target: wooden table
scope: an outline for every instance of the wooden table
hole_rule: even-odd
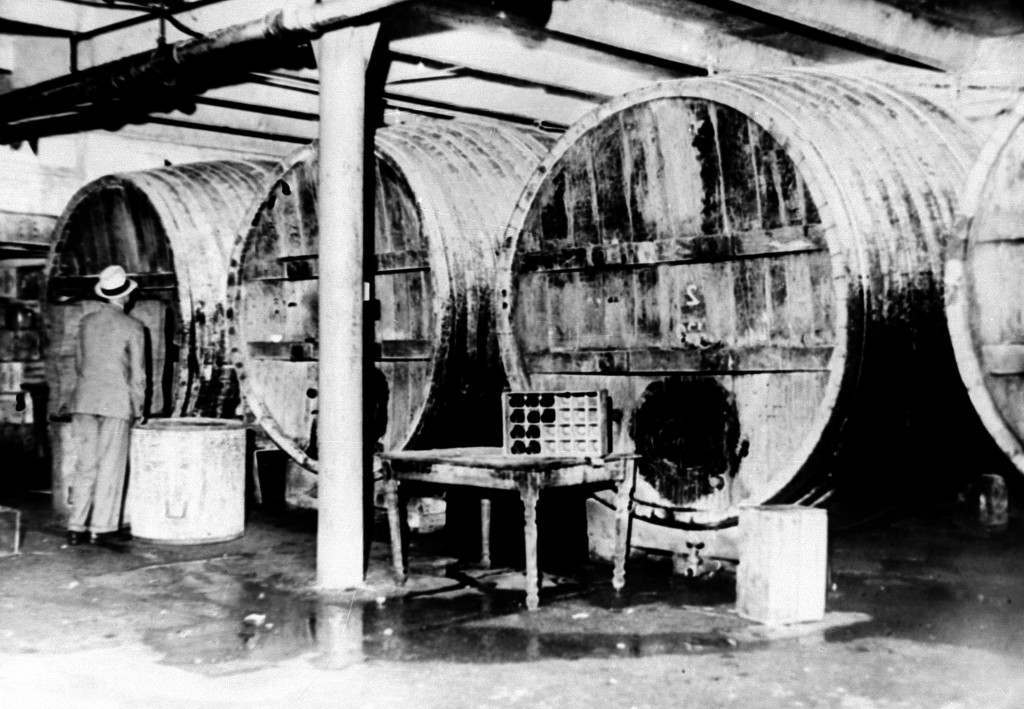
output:
[[[406,580],[398,487],[403,481],[442,486],[461,486],[475,489],[518,492],[524,511],[526,582],[526,605],[531,612],[539,606],[539,579],[537,563],[537,528],[536,509],[539,496],[544,489],[558,487],[609,487],[615,489],[615,554],[612,584],[617,592],[624,586],[631,496],[635,485],[637,456],[633,454],[616,454],[603,458],[505,455],[501,448],[480,447],[388,452],[382,455],[386,503],[389,519],[393,564],[400,583]],[[485,496],[482,509],[483,562],[489,563],[489,503]]]

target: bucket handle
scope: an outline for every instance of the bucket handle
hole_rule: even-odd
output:
[[[165,501],[165,517],[172,519],[181,519],[185,517],[187,513],[188,501],[179,499],[177,500],[171,500],[169,499]]]

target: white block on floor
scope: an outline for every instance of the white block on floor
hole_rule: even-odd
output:
[[[19,553],[20,531],[20,511],[16,509],[7,507],[0,506],[0,557],[11,555]]]
[[[825,609],[827,550],[827,514],[825,510],[794,505],[767,505],[741,509],[739,516],[740,558],[737,571],[737,612],[743,616],[759,622],[771,625],[822,620]]]

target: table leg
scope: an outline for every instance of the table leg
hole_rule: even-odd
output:
[[[623,478],[616,488],[615,499],[615,539],[614,564],[612,584],[615,591],[619,593],[625,584],[625,567],[629,544],[629,529],[632,494],[635,486],[636,472],[637,465],[635,460],[624,460],[620,462],[623,467]]]
[[[252,453],[250,471],[251,471],[253,495],[256,504],[262,506],[263,500],[260,478],[260,449],[254,449]],[[129,476],[128,486],[130,487],[131,483]],[[65,489],[67,486],[67,481],[65,481]],[[126,494],[126,499],[129,499]]]
[[[538,489],[528,481],[519,485],[519,492],[524,511],[525,562],[526,568],[526,606],[529,611],[536,611],[539,605],[539,588],[540,582],[537,559],[537,543],[538,539],[536,510],[539,493]]]
[[[385,503],[388,515],[393,567],[398,584],[404,584],[406,580],[406,575],[403,554],[403,544],[400,503],[398,491],[398,481],[386,474],[384,483],[385,495]]]
[[[491,532],[491,516],[492,504],[489,498],[483,497],[480,501],[481,543],[481,555],[480,564],[482,568],[489,569],[491,565],[490,530]]]

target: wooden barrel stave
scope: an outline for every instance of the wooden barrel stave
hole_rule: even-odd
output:
[[[508,147],[503,150],[487,149],[494,141],[487,131],[467,124],[457,126],[442,133],[432,132],[428,140],[388,133],[382,136],[382,146],[395,139],[404,152],[421,163],[434,166],[441,174],[435,179],[416,184],[414,190],[421,198],[421,206],[440,231],[444,245],[442,257],[447,259],[453,287],[459,289],[459,297],[451,299],[458,309],[452,312],[453,322],[466,322],[467,334],[477,334],[463,338],[457,351],[445,341],[435,357],[436,366],[443,366],[455,377],[470,375],[453,386],[465,392],[477,392],[477,397],[486,397],[485,392],[495,393],[501,376],[493,364],[488,366],[493,375],[479,373],[476,362],[498,362],[496,343],[492,333],[489,293],[495,265],[496,244],[506,209],[494,202],[509,202],[535,162],[539,144],[535,141],[525,143],[525,136],[513,130],[501,136]],[[459,190],[465,194],[457,210],[445,209],[445,190]],[[439,403],[439,389],[424,393],[423,405]],[[443,440],[444,432],[424,430],[421,435],[426,440]],[[414,409],[416,418],[430,420],[425,411]],[[474,199],[477,190],[488,195],[489,199]]]
[[[915,228],[915,219],[927,219],[934,223],[950,224],[952,218],[954,197],[949,180],[935,179],[935,171],[939,166],[935,165],[931,135],[921,130],[924,125],[917,113],[900,110],[903,105],[896,94],[890,91],[885,93],[884,116],[869,111],[858,115],[864,118],[871,131],[876,133],[891,132],[899,138],[878,145],[881,149],[877,158],[890,163],[895,169],[883,171],[881,175],[891,186],[889,192],[904,198],[895,203],[901,222],[911,228],[901,228],[894,234],[895,240],[892,244],[893,257],[897,259],[919,259],[900,269],[905,275],[925,270],[935,272],[941,265],[941,245],[935,238],[936,230]],[[843,108],[831,96],[826,96],[826,105],[839,112]],[[873,87],[870,96],[881,102],[881,98],[875,96],[877,88]],[[849,82],[837,78],[836,83],[841,85]],[[964,170],[964,163],[958,160],[958,166]],[[910,185],[923,185],[924,189],[914,188]]]
[[[1023,222],[1021,167],[1024,163],[1024,100],[1005,116],[987,141],[968,178],[961,215],[946,267],[946,313],[957,364],[969,397],[989,436],[1018,471],[1024,470],[1024,301],[1019,288],[1020,275],[1024,270],[1024,249],[1021,242],[1020,226]]]
[[[679,401],[690,395],[707,412],[726,405],[721,431],[709,435],[696,415],[662,412],[666,440],[688,425],[699,435],[729,439],[739,427],[740,469],[719,489],[684,470],[675,481],[648,466],[638,495],[653,516],[688,524],[714,526],[735,515],[736,503],[781,498],[815,501],[831,489],[836,450],[848,436],[851,406],[873,401],[895,377],[878,375],[887,351],[909,364],[918,328],[933,337],[935,302],[941,298],[934,271],[950,224],[957,180],[973,147],[960,127],[929,105],[868,81],[828,77],[811,71],[775,76],[731,76],[670,83],[639,91],[608,103],[570,129],[529,183],[509,225],[499,287],[512,295],[497,300],[502,353],[513,385],[537,388],[607,388],[622,408],[617,448],[639,446],[631,431],[653,393]],[[610,286],[609,264],[586,264],[577,255],[575,273],[538,286],[535,226],[573,231],[550,210],[551,197],[579,174],[573,151],[600,149],[602,124],[618,121],[620,126],[657,124],[657,115],[640,107],[671,103],[675,91],[679,106],[658,108],[662,116],[689,111],[699,119],[675,118],[676,133],[693,139],[665,141],[680,159],[657,172],[678,185],[700,186],[702,197],[683,196],[665,221],[678,232],[721,229],[722,236],[756,245],[796,216],[801,238],[818,237],[780,254],[725,256],[713,253],[659,265],[639,264],[623,286]],[[687,284],[700,283],[699,319],[713,342],[695,344],[724,353],[724,359],[678,346],[678,334],[651,316],[652,310],[670,318],[680,302],[671,295]],[[601,209],[611,222],[637,224],[636,215],[606,199],[589,211],[573,203],[561,220],[587,226]],[[605,254],[651,250],[650,239],[612,229],[602,236]],[[557,316],[533,326],[524,313],[547,313],[565,309],[584,323],[575,340],[558,341],[565,329]],[[634,137],[611,140],[625,160],[635,159],[644,143]],[[595,293],[606,297],[620,311],[602,322]],[[788,171],[800,175],[781,198],[771,193]],[[624,335],[607,336],[596,324],[633,323]],[[697,157],[703,133],[714,134],[715,149]],[[564,369],[543,374],[534,367],[554,358]],[[623,177],[591,192],[612,192],[628,182]],[[770,164],[781,150],[791,167],[781,170]],[[662,362],[659,372],[635,368],[637,362]],[[763,371],[744,371],[737,362],[760,362]],[[670,131],[661,128],[647,142],[657,146]],[[623,306],[623,292],[644,296]],[[772,320],[772,307],[783,308],[782,322]],[[752,168],[743,168],[743,152],[753,156]],[[765,362],[795,365],[768,371]],[[766,146],[755,136],[763,133],[774,141]],[[644,344],[642,357],[627,344]],[[704,468],[724,465],[708,457]],[[666,448],[688,444],[685,436]],[[602,178],[595,155],[593,173]]]
[[[883,117],[870,113],[863,114],[868,131],[878,134],[888,128],[897,139],[877,142],[880,147],[873,160],[856,160],[862,142],[853,143],[846,151],[856,166],[863,162],[884,187],[871,203],[870,215],[889,215],[892,223],[876,222],[869,229],[881,237],[873,246],[879,260],[878,269],[871,272],[872,312],[876,312],[873,339],[896,352],[943,350],[945,346],[942,316],[937,306],[940,301],[935,269],[941,262],[941,244],[950,223],[954,184],[948,179],[935,179],[934,154],[930,133],[905,128],[921,124],[913,115],[897,111],[901,103],[888,100],[885,119],[895,119],[895,125],[887,126]],[[865,135],[863,130],[854,132],[841,124],[828,127],[821,140],[837,135]],[[844,116],[833,99],[824,104],[832,116]],[[862,181],[854,194],[870,194]],[[903,339],[899,347],[891,348],[893,338]],[[888,170],[871,169],[873,165],[886,165]],[[954,156],[958,169],[964,163]],[[851,114],[852,118],[860,119],[861,114]],[[796,90],[796,106],[801,92]]]
[[[540,134],[503,127],[425,121],[379,129],[376,138],[375,189],[375,292],[380,312],[374,337],[379,346],[376,364],[388,382],[388,426],[383,443],[388,449],[417,444],[417,440],[443,446],[445,437],[480,438],[472,412],[484,387],[494,391],[494,403],[503,380],[489,313],[495,251],[505,213],[548,142]],[[249,410],[268,435],[303,466],[316,470],[314,434],[317,384],[316,255],[317,250],[315,149],[309,146],[284,161],[271,179],[278,191],[258,205],[251,214],[251,227],[235,245],[230,278],[233,351]],[[270,357],[271,345],[259,350],[261,338],[306,342],[300,357]],[[302,279],[289,280],[280,267],[280,258],[303,264]],[[294,302],[292,319],[286,322],[268,306],[276,300],[281,303]],[[294,289],[284,298],[281,294],[295,283]]]
[[[814,87],[770,80],[765,94],[783,101],[788,111],[797,111],[812,106],[823,113],[813,125],[805,128],[808,139],[817,142],[830,141],[833,155],[853,156],[861,154],[861,159],[836,165],[832,160],[832,174],[862,199],[864,208],[854,212],[860,221],[860,232],[875,240],[873,252],[879,257],[878,275],[900,273],[896,263],[900,258],[917,251],[898,242],[904,229],[891,229],[893,221],[906,225],[911,223],[906,202],[898,197],[913,194],[899,185],[899,170],[913,170],[912,166],[898,146],[876,142],[853,142],[851,135],[862,137],[876,132],[866,115],[851,112],[834,94],[816,91]],[[873,170],[872,166],[881,163],[898,168],[881,172]],[[869,148],[873,155],[866,160],[861,153]],[[879,219],[888,212],[889,220]],[[884,286],[883,277],[876,280]],[[741,78],[737,83],[744,85]]]
[[[445,379],[434,376],[428,389],[411,382],[408,391],[423,402],[404,411],[397,404],[392,411],[396,416],[412,416],[424,422],[416,436],[422,441],[444,441],[446,422],[432,415],[432,409],[446,400],[447,390],[460,393],[464,408],[471,410],[482,387],[494,387],[501,374],[494,371],[497,360],[492,331],[486,319],[481,320],[481,303],[487,303],[499,227],[494,216],[508,208],[512,195],[526,172],[535,164],[541,144],[533,141],[525,151],[518,131],[502,132],[495,150],[495,136],[465,124],[446,126],[443,132],[428,124],[425,136],[410,132],[384,133],[380,139],[392,154],[403,154],[416,165],[429,166],[405,175],[419,202],[428,234],[435,230],[440,236],[429,261],[433,268],[443,257],[449,274],[451,306],[438,314],[453,330],[467,333],[457,343],[449,337],[438,343],[433,366],[444,371]],[[445,194],[449,189],[462,195],[457,209],[449,208]],[[415,444],[411,436],[405,444]],[[480,362],[487,363],[482,372]]]
[[[876,307],[890,309],[882,321],[892,317],[892,312],[898,310],[900,288],[905,288],[923,273],[930,282],[932,277],[927,264],[934,264],[939,249],[935,246],[935,237],[927,236],[938,231],[934,225],[927,225],[923,230],[915,227],[915,220],[932,210],[923,205],[942,192],[927,182],[928,173],[915,169],[914,162],[929,154],[920,145],[917,149],[894,154],[892,150],[875,158],[895,168],[882,175],[888,188],[879,195],[880,201],[875,201],[870,213],[884,214],[888,205],[893,205],[899,209],[888,208],[889,213],[897,218],[899,226],[879,232],[886,238],[875,242],[875,251],[879,259],[878,269],[872,273],[871,281],[876,295]],[[929,185],[923,190],[907,189],[905,175],[910,175],[915,184]],[[835,133],[838,127],[831,127],[822,137],[823,141]],[[907,125],[907,116],[898,116],[897,125]],[[862,181],[855,194],[862,194],[865,188]],[[858,144],[848,153],[855,158]],[[894,200],[893,195],[909,203],[901,206],[901,200]],[[934,287],[926,282],[923,287],[929,289]],[[948,184],[944,188],[947,193],[950,189]],[[845,135],[847,131],[843,130],[839,135]],[[875,225],[870,233],[879,228]],[[907,260],[917,257],[918,261]]]
[[[48,294],[46,309],[49,342],[48,379],[52,388],[51,405],[54,411],[67,402],[74,384],[73,361],[78,319],[96,306],[89,278],[110,263],[120,263],[141,286],[133,314],[147,325],[152,345],[152,394],[149,408],[152,415],[193,415],[234,416],[238,398],[231,367],[225,367],[224,307],[228,246],[234,239],[246,208],[258,192],[270,163],[225,161],[193,164],[103,177],[84,186],[71,200],[57,224],[46,275]]]
[[[897,168],[874,174],[885,181],[886,189],[874,197],[867,218],[888,213],[901,225],[910,225],[910,230],[903,226],[895,230],[881,231],[887,238],[877,244],[879,258],[883,258],[881,272],[908,275],[922,266],[908,262],[907,258],[921,258],[935,252],[934,244],[914,244],[905,242],[927,237],[913,227],[915,215],[934,211],[922,203],[932,200],[934,189],[908,189],[904,175],[911,175],[913,181],[919,184],[921,180],[927,180],[927,175],[916,169],[917,158],[928,154],[920,144],[915,150],[903,150],[904,141],[891,141],[887,144],[876,144],[875,160]],[[859,126],[850,124],[849,120],[842,121],[847,125],[837,125],[831,121],[822,121],[823,126],[833,123],[828,133],[820,137],[826,141],[830,135],[845,135],[850,128],[856,130],[858,135],[865,135],[865,130],[876,131],[885,127],[879,123],[879,117],[867,114],[868,121]],[[891,130],[907,134],[900,127],[908,124],[909,116],[892,116],[897,119]],[[856,194],[872,195],[871,187],[862,181],[858,184]],[[852,156],[867,147],[857,142],[844,151]],[[843,107],[832,101],[824,104],[838,111]],[[888,226],[875,221],[872,229]],[[862,159],[858,163],[872,163]],[[896,266],[901,261],[903,266]]]

